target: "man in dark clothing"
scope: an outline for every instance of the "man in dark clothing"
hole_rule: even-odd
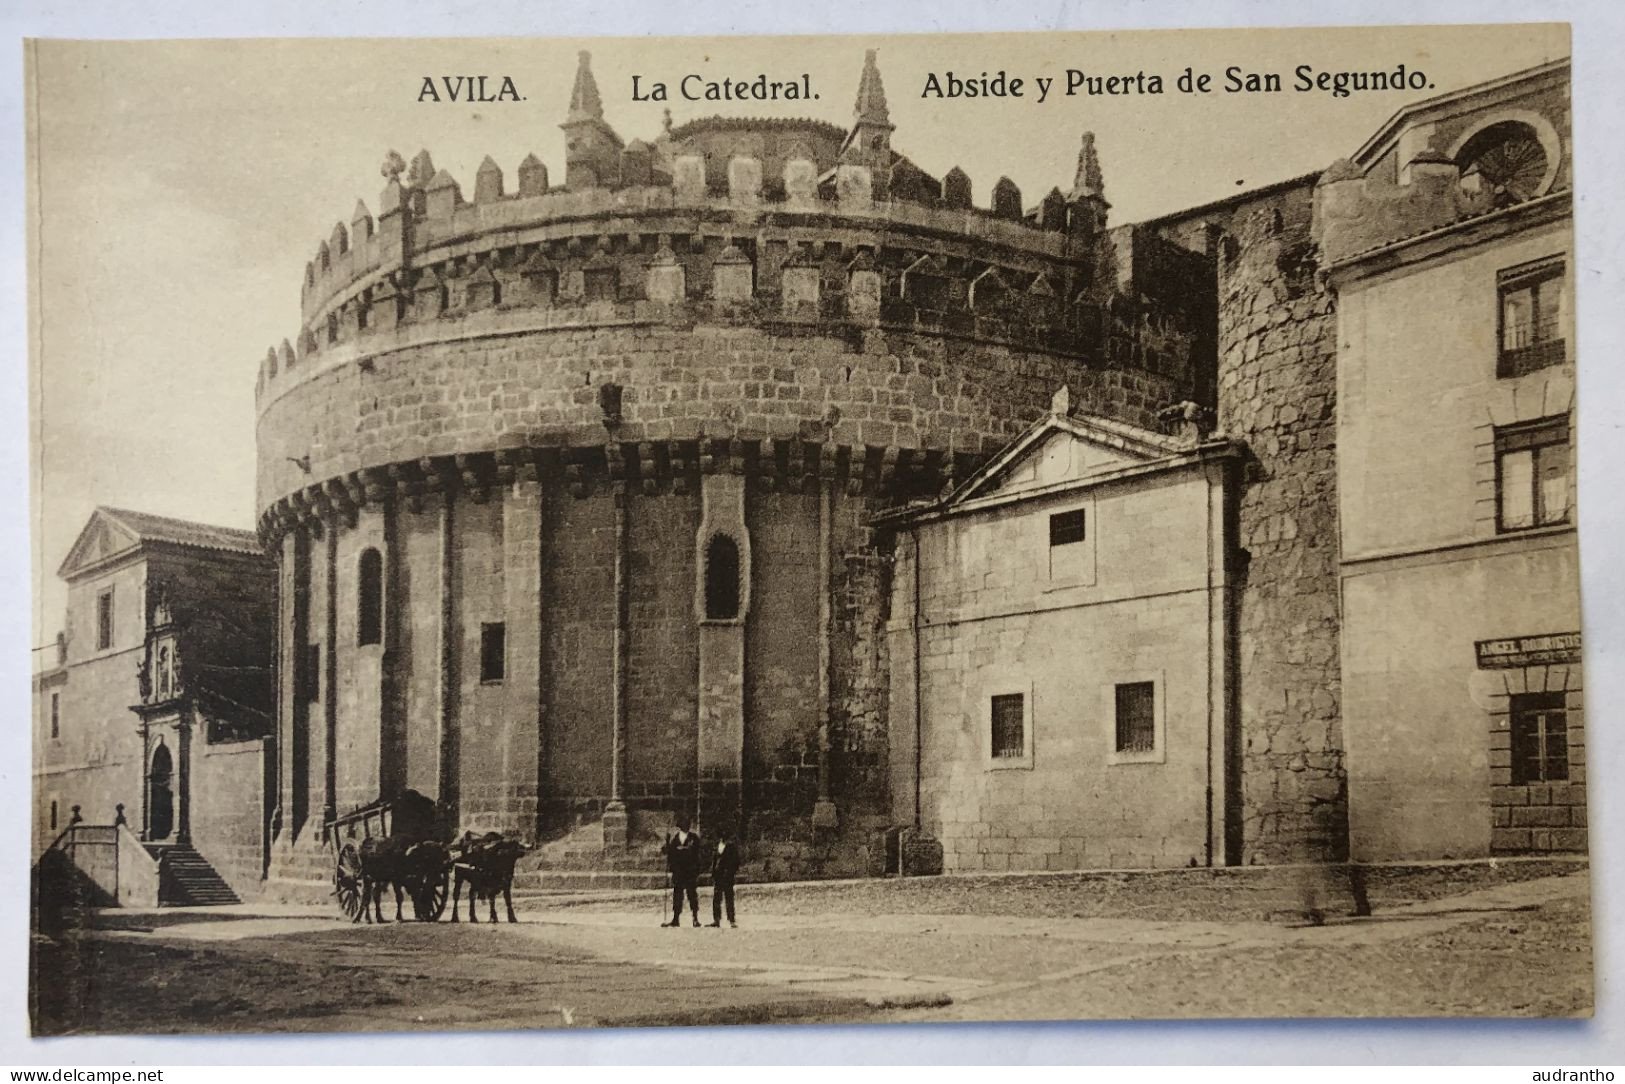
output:
[[[699,927],[697,885],[702,855],[702,845],[698,835],[689,830],[689,820],[685,817],[679,817],[676,822],[676,829],[666,841],[664,849],[671,878],[673,897],[673,919],[664,926],[671,928],[680,927],[684,896],[687,898],[694,926]]]
[[[737,844],[729,840],[720,841],[712,858],[711,871],[713,882],[712,907],[713,916],[712,927],[720,927],[724,902],[730,927],[736,927],[734,887],[739,865],[739,853]]]

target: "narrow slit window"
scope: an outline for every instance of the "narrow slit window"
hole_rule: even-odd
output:
[[[96,628],[97,626],[96,640],[97,650],[106,650],[112,646],[114,613],[113,608],[113,592],[109,590],[97,595]]]
[[[712,537],[707,545],[704,575],[705,611],[707,620],[735,620],[739,617],[741,591],[740,582],[740,556],[738,544],[729,535],[719,534]]]
[[[302,686],[305,701],[314,703],[320,700],[321,679],[320,675],[322,658],[320,643],[312,643],[305,646]]]
[[[481,630],[480,653],[480,681],[485,682],[501,682],[505,676],[505,623],[482,623]]]
[[[60,693],[52,693],[50,700],[50,738],[55,739],[60,738]]]
[[[363,645],[381,644],[383,603],[382,590],[382,558],[378,550],[369,547],[360,554],[358,573],[358,644]]]

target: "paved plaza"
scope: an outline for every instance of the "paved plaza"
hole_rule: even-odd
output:
[[[657,892],[522,897],[518,923],[351,925],[329,907],[273,905],[97,912],[87,928],[56,942],[35,938],[36,1033],[423,1030],[817,1022],[1368,1015],[1586,1016],[1592,1003],[1588,872],[1582,864],[1534,862],[1423,867],[1369,875],[1370,917],[1356,917],[1334,878],[1310,871],[1213,871],[740,886],[741,928],[661,928],[665,897]],[[1304,921],[1304,905],[1324,911],[1323,924]]]

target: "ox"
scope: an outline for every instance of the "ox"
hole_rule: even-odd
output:
[[[370,837],[362,841],[359,850],[362,885],[362,901],[360,911],[354,921],[359,922],[365,915],[367,922],[384,922],[382,911],[383,890],[387,886],[393,888],[396,905],[396,921],[403,921],[402,904],[403,890],[415,900],[438,878],[442,878],[451,860],[449,850],[443,843],[398,837]]]
[[[492,831],[478,838],[468,830],[455,846],[454,879],[451,922],[457,922],[460,896],[464,885],[468,885],[469,921],[477,924],[476,897],[488,898],[490,922],[497,923],[496,899],[498,892],[503,896],[510,924],[517,921],[511,897],[512,881],[516,862],[529,848],[523,843]]]

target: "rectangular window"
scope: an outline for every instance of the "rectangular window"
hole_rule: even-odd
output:
[[[1567,523],[1569,519],[1569,422],[1566,416],[1495,430],[1497,473],[1498,530],[1509,531]]]
[[[1567,781],[1569,775],[1568,761],[1565,698],[1564,693],[1512,694],[1510,708],[1510,721],[1512,750],[1511,781],[1513,785]]]
[[[55,831],[58,827],[59,815],[58,801],[54,799],[50,802],[50,829]]]
[[[1019,758],[1025,757],[1025,706],[1023,693],[994,695],[991,699],[991,752],[994,759]]]
[[[1497,372],[1498,377],[1514,377],[1563,363],[1567,360],[1562,321],[1563,265],[1559,262],[1502,272],[1499,285],[1500,339]]]
[[[485,682],[501,682],[505,676],[505,623],[482,623],[481,630],[480,655],[480,681]]]
[[[1153,682],[1137,682],[1117,685],[1115,689],[1115,749],[1121,753],[1149,753],[1155,751],[1155,695]]]
[[[1049,518],[1049,545],[1054,547],[1084,542],[1086,535],[1086,509],[1076,509],[1067,512],[1052,514]]]
[[[305,701],[314,703],[320,701],[321,673],[322,656],[320,643],[313,643],[305,646],[303,672],[303,690]]]
[[[52,692],[50,699],[50,738],[57,739],[60,735],[60,694]]]
[[[96,642],[97,650],[107,650],[113,645],[113,591],[109,589],[99,594],[97,598],[96,621]]]

